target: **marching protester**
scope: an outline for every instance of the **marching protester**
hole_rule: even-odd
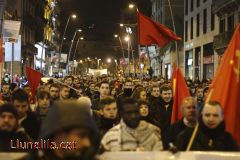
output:
[[[236,143],[232,137],[230,133],[229,133],[225,130],[224,115],[221,105],[221,104],[216,101],[210,101],[205,104],[201,114],[201,116],[199,120],[199,125],[187,129],[178,136],[176,142],[178,149],[183,150],[212,151],[237,151],[238,147]],[[196,132],[193,131],[196,130]]]
[[[119,124],[110,129],[104,136],[101,143],[104,150],[109,151],[135,151],[139,150],[146,151],[159,151],[163,149],[162,142],[160,134],[160,129],[153,125],[144,121],[141,121],[141,118],[139,110],[139,106],[137,103],[137,101],[131,98],[126,98],[121,102],[121,106],[119,107],[119,111],[122,118]]]

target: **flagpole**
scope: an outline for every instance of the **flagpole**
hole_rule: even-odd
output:
[[[168,0],[169,7],[172,21],[174,33],[176,34],[175,22],[174,21],[173,15],[172,8],[170,0]],[[177,41],[175,39],[175,43],[177,58],[177,67],[179,64],[179,60],[178,47]]]

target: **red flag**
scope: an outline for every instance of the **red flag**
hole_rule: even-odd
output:
[[[149,45],[156,44],[162,47],[164,46],[171,41],[176,40],[181,40],[181,38],[176,36],[175,33],[165,26],[159,23],[154,21],[150,18],[145,16],[139,12],[137,12],[138,22],[138,28],[139,44],[142,45]]]
[[[36,71],[33,69],[29,67],[26,67],[26,71],[28,82],[31,88],[32,96],[35,97],[36,92],[41,79],[43,75],[43,74],[37,71]]]
[[[172,112],[171,121],[172,124],[177,121],[181,119],[182,117],[181,108],[181,104],[183,99],[190,96],[190,94],[187,86],[183,75],[180,68],[176,68],[175,64],[174,67],[172,75],[172,80],[173,96],[174,100]]]
[[[231,40],[224,54],[215,76],[212,83],[210,92],[209,96],[210,100],[216,100],[220,102],[223,108],[224,112],[224,117],[226,125],[226,130],[230,132],[238,143],[239,145],[240,143],[240,88],[240,24],[238,24],[233,35]]]

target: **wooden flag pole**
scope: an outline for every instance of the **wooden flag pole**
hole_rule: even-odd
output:
[[[197,133],[199,127],[199,123],[197,123],[195,127],[192,135],[191,136],[190,140],[186,149],[186,151],[190,151],[192,145]]]

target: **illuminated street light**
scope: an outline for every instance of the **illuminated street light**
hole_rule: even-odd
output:
[[[74,15],[70,16],[74,19],[78,18],[77,17],[76,14],[72,14]]]
[[[107,60],[108,63],[111,63],[111,59],[109,57]]]
[[[124,38],[127,43],[130,39],[129,36],[127,36]]]
[[[88,58],[87,56],[87,60],[90,60],[89,56]]]
[[[69,64],[70,56],[71,54],[74,41],[77,34],[77,32],[81,32],[82,30],[81,29],[77,29],[74,34],[73,38],[71,42],[71,46],[70,47],[68,56],[67,61],[67,63],[66,68],[68,74],[69,71]],[[74,58],[75,58],[75,57],[74,56]]]
[[[66,40],[65,36],[64,39],[65,40]]]
[[[82,40],[84,40],[84,37],[79,38]]]
[[[58,58],[59,62],[59,66],[60,66],[60,62],[61,58],[62,47],[63,43],[67,28],[69,24],[70,18],[75,19],[77,18],[76,14],[73,14],[69,16],[67,20],[67,23],[66,23],[62,38],[61,43],[59,49],[59,57]]]
[[[120,27],[123,27],[125,25],[121,23],[120,22]]]
[[[135,8],[134,7],[134,4],[129,4],[128,8],[129,7],[131,9]]]
[[[118,35],[116,34],[113,36],[116,38],[118,38]]]

